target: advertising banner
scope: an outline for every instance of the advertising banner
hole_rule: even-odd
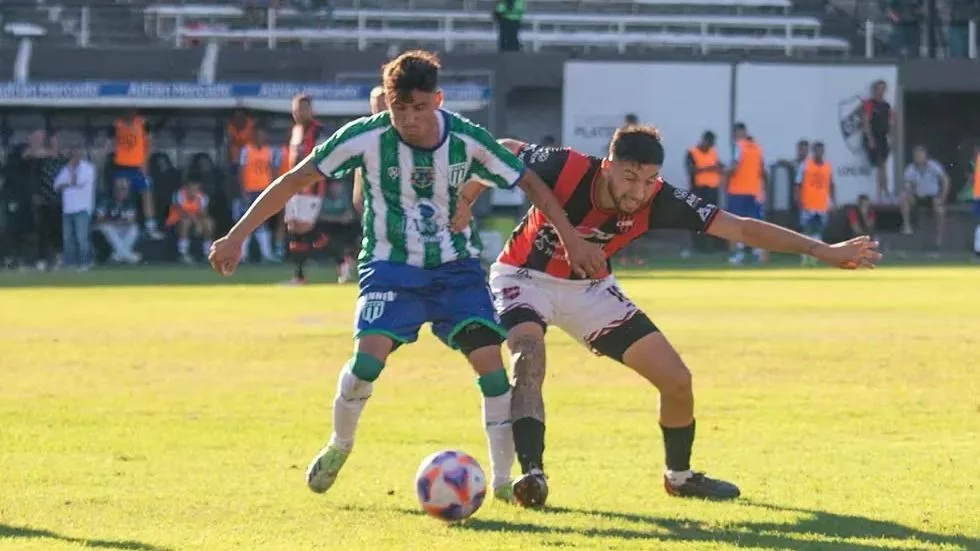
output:
[[[21,83],[0,83],[0,106],[64,107],[101,108],[111,107],[196,109],[201,108],[232,108],[239,107],[278,112],[290,112],[292,97],[299,93],[307,93],[313,97],[317,114],[331,116],[368,115],[368,103],[371,86],[353,85],[332,85],[282,82],[254,83],[218,83],[209,85],[175,82],[35,82]],[[462,112],[478,110],[486,106],[492,97],[489,87],[474,85],[451,85],[444,87],[447,109]]]

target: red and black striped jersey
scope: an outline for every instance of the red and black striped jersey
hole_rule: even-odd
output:
[[[603,159],[586,155],[568,148],[551,148],[525,143],[517,154],[528,168],[534,171],[553,191],[573,226],[590,242],[603,244],[607,259],[606,272],[593,277],[597,279],[611,274],[611,263],[608,259],[632,241],[642,236],[649,230],[661,228],[685,229],[702,232],[706,230],[718,212],[718,207],[685,190],[678,189],[660,179],[649,202],[634,213],[626,214],[601,209],[597,205],[595,194]],[[581,279],[572,272],[556,230],[538,209],[532,206],[510,237],[497,261],[511,266],[536,270],[562,279]]]

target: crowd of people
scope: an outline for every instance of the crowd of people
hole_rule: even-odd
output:
[[[150,125],[134,110],[126,111],[113,123],[106,146],[88,149],[83,142],[61,143],[58,134],[39,129],[30,134],[26,143],[14,146],[4,159],[0,189],[0,255],[6,268],[20,270],[92,269],[97,257],[113,263],[138,264],[145,259],[139,249],[169,249],[181,263],[194,264],[206,258],[214,233],[228,229],[271,181],[307,155],[324,136],[322,125],[315,119],[311,97],[299,95],[293,102],[294,125],[287,144],[281,147],[272,144],[266,129],[244,110],[236,111],[228,122],[226,136],[227,158],[214,160],[202,152],[193,156],[186,170],[178,170],[166,153],[154,150]],[[306,283],[304,268],[311,254],[327,255],[339,265],[338,280],[348,281],[356,252],[359,221],[348,190],[349,179],[324,180],[295,201],[283,213],[254,235],[261,262],[293,261],[295,271],[290,283]],[[250,243],[246,243],[244,253],[248,257]]]

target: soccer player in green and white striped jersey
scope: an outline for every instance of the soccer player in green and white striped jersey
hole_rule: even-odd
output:
[[[579,237],[547,185],[483,128],[458,115],[441,109],[443,97],[438,85],[439,60],[431,52],[409,51],[385,65],[382,76],[388,110],[347,124],[319,146],[304,161],[271,184],[227,236],[215,242],[209,259],[216,270],[228,276],[239,262],[242,241],[267,218],[280,210],[289,197],[323,176],[360,168],[363,178],[364,209],[362,250],[359,259],[359,296],[356,313],[356,353],[340,373],[334,405],[333,435],[307,470],[307,484],[314,492],[328,491],[353,447],[356,424],[391,351],[417,339],[420,326],[429,321],[436,336],[451,348],[461,350],[477,373],[483,397],[483,418],[489,442],[495,497],[511,501],[510,472],[515,456],[510,420],[511,388],[499,349],[505,335],[498,323],[479,258],[480,241],[469,228],[457,233],[449,229],[463,183],[475,179],[490,187],[507,188],[517,184],[555,226],[573,269],[587,276],[605,268],[603,250]]]

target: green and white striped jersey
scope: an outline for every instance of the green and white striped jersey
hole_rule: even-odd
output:
[[[449,224],[456,210],[458,195],[463,185],[471,179],[477,179],[486,186],[505,189],[513,187],[524,173],[523,162],[499,143],[482,127],[455,113],[440,110],[437,114],[443,139],[433,150],[415,148],[403,143],[392,124],[388,111],[350,122],[313,150],[311,157],[319,171],[327,176],[360,168],[363,176],[364,211],[362,248],[359,260],[361,265],[378,259],[429,268],[460,259],[479,257],[482,246],[477,233],[470,228],[461,233],[452,233]]]

